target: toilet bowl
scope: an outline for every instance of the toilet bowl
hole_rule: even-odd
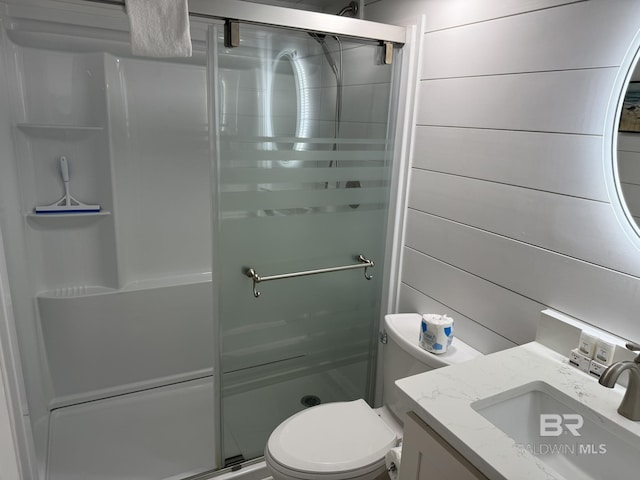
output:
[[[396,434],[368,405],[363,399],[349,402],[336,402],[324,404],[299,412],[283,422],[272,433],[265,451],[265,459],[269,468],[275,472],[274,479],[339,480],[350,478],[366,480],[375,478],[384,471],[384,456],[389,449],[397,445],[398,438]]]
[[[282,422],[272,433],[265,449],[265,462],[274,480],[372,480],[386,474],[385,454],[399,443],[402,433],[402,419],[409,407],[395,390],[395,380],[436,368],[473,359],[483,354],[456,338],[446,353],[438,355],[425,351],[418,345],[421,316],[417,314],[391,314],[385,316],[384,327],[388,341],[383,347],[383,407],[374,410],[362,399],[346,402],[336,402],[318,405],[299,412]]]

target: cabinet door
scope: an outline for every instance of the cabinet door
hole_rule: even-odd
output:
[[[475,467],[432,429],[413,412],[409,412],[405,420],[400,473],[399,480],[426,480],[430,479],[449,480],[467,480],[488,479]]]

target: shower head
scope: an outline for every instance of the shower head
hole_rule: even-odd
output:
[[[323,43],[326,36],[325,34],[320,34],[313,32],[307,32],[309,36],[310,36],[320,44],[322,44]]]
[[[338,68],[334,59],[325,40],[325,35],[321,34],[317,34],[312,32],[307,32],[311,37],[319,43],[323,51],[323,53],[336,77],[338,77],[339,73]]]
[[[359,2],[355,1],[351,1],[350,3],[339,11],[337,15],[341,16],[345,16],[356,17],[358,13],[359,9]]]

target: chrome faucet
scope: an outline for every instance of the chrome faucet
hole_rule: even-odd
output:
[[[614,387],[619,376],[625,371],[629,370],[629,379],[626,391],[622,401],[617,411],[623,416],[634,421],[640,421],[640,354],[632,361],[620,361],[611,365],[604,371],[599,380],[599,383],[604,386],[610,388]],[[629,341],[625,346],[632,351],[640,351],[640,345]]]

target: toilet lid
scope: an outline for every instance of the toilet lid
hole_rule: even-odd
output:
[[[380,461],[390,449],[396,445],[397,437],[391,429],[367,404],[363,399],[350,402],[339,402],[329,403],[310,408],[294,415],[279,425],[270,436],[267,447],[272,458],[277,462],[291,469],[307,472],[336,472],[359,469]]]

